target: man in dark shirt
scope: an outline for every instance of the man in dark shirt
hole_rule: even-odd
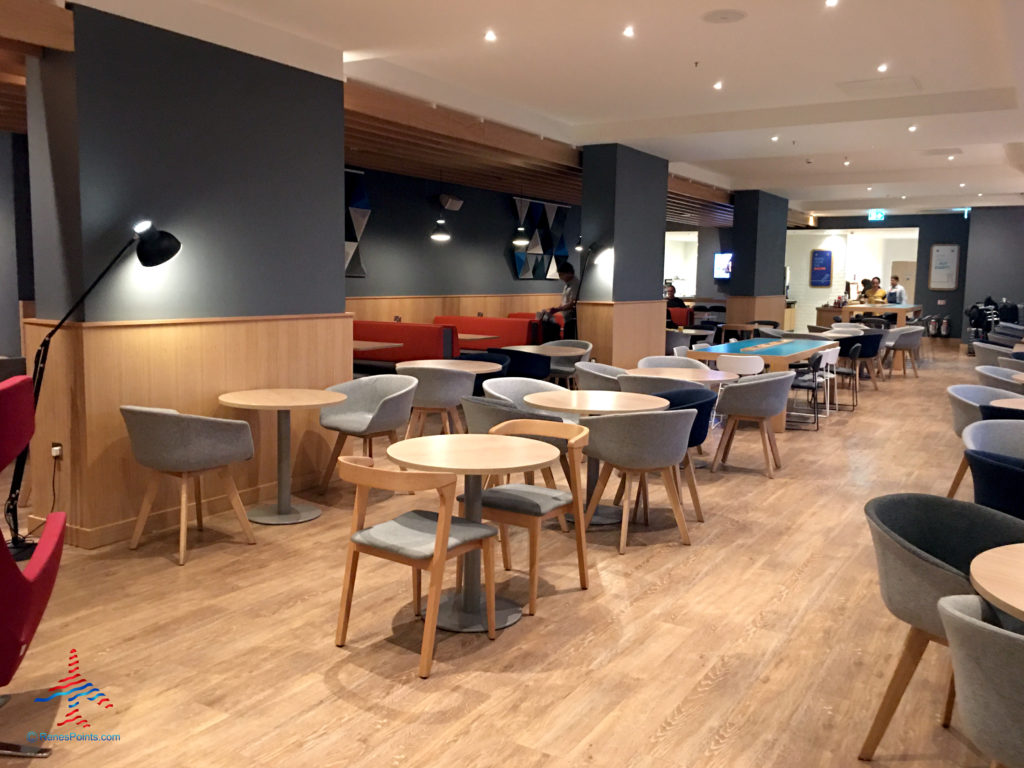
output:
[[[676,298],[676,290],[673,284],[668,284],[665,289],[667,301],[667,308],[683,308],[686,306],[682,299]]]

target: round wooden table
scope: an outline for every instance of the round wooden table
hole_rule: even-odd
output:
[[[418,437],[394,443],[388,447],[387,454],[398,465],[410,469],[451,472],[465,475],[464,516],[477,523],[482,521],[482,475],[537,470],[558,461],[561,452],[554,446],[539,440],[515,436],[483,434],[455,434]],[[464,556],[462,592],[446,593],[439,612],[438,627],[457,632],[486,632],[486,612],[481,587],[481,552],[473,551]],[[522,617],[521,607],[508,600],[498,598],[496,609],[496,627],[502,628],[512,625]]]
[[[1024,410],[1024,397],[1018,398],[1007,398],[995,400],[990,403],[992,406],[1011,409]]]
[[[554,390],[528,394],[523,397],[523,403],[549,411],[572,413],[579,415],[605,415],[619,413],[631,413],[666,410],[670,401],[660,397],[646,394],[599,390]],[[621,508],[599,504],[591,520],[591,526],[621,525]],[[589,504],[595,490],[599,474],[600,464],[598,459],[587,456],[587,492],[584,506]],[[573,515],[567,514],[565,519],[574,522]]]
[[[501,365],[494,362],[479,360],[447,359],[426,359],[400,362],[395,364],[396,372],[401,372],[404,368],[413,367],[441,368],[449,370],[457,370],[469,372],[475,374],[486,374],[501,371]]]
[[[1024,372],[1019,373],[1015,373],[1012,377],[1013,381],[1021,383],[1024,383]]]
[[[738,379],[739,375],[733,372],[694,368],[658,367],[650,368],[636,368],[627,370],[627,373],[634,375],[651,376],[679,380],[714,383],[719,383]]]
[[[251,522],[274,525],[303,523],[316,519],[322,513],[318,506],[306,503],[291,502],[291,456],[290,411],[294,409],[318,408],[339,403],[348,398],[344,394],[326,390],[308,389],[258,389],[232,392],[221,395],[218,400],[222,405],[249,410],[272,410],[277,412],[277,459],[278,491],[276,504],[259,504],[247,510],[247,516]]]
[[[970,566],[970,575],[971,583],[981,596],[1001,610],[1024,622],[1024,544],[1012,544],[985,551],[974,558]]]
[[[506,349],[525,352],[542,355],[549,357],[581,357],[586,354],[586,350],[576,347],[552,345],[554,346],[529,345],[517,345],[502,347],[502,349]]]

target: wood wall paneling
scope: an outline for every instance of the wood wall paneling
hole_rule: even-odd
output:
[[[592,357],[595,361],[625,368],[635,367],[638,360],[644,356],[664,354],[665,340],[665,302],[661,300],[631,302],[578,302],[578,324],[580,337],[594,344]]]
[[[276,415],[219,406],[217,396],[231,390],[271,387],[323,388],[352,378],[352,316],[348,312],[335,315],[237,318],[156,322],[70,324],[60,331],[52,345],[32,444],[33,528],[40,523],[52,504],[50,442],[62,442],[66,455],[56,466],[56,508],[69,512],[68,542],[86,549],[129,538],[149,473],[134,462],[119,407],[123,404],[169,407],[185,412],[250,421],[256,450],[254,459],[233,469],[245,503],[274,498],[276,491]],[[335,435],[319,428],[317,409],[292,413],[293,490],[313,487],[327,459]],[[147,530],[176,526],[176,497],[170,482],[162,485],[153,511],[158,518]],[[214,477],[204,483],[204,499],[212,511],[227,510],[228,503]],[[41,320],[25,320],[26,340],[33,349],[54,322]]]
[[[432,323],[434,316],[445,315],[476,316],[478,312],[489,317],[505,317],[512,312],[534,312],[557,305],[560,301],[561,293],[538,293],[534,294],[492,294],[437,296],[390,296],[360,297],[350,296],[346,298],[346,309],[353,314],[356,320],[393,321],[396,315],[401,317],[403,322],[422,323]]]
[[[742,323],[754,320],[773,320],[783,325],[785,318],[785,295],[774,295],[772,296],[730,296],[726,305],[727,309],[726,314],[727,322],[733,322]]]

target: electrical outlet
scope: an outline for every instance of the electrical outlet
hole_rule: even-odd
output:
[[[942,306],[946,305],[947,301],[944,299],[940,299],[937,301],[937,305]]]
[[[51,442],[51,456],[56,459],[61,459],[63,456],[63,447],[61,443],[55,442]]]

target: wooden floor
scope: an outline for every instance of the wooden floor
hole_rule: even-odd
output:
[[[115,708],[88,712],[95,733],[119,733],[121,742],[57,743],[49,766],[452,766],[794,768],[857,766],[856,754],[900,648],[905,629],[882,605],[863,505],[872,496],[904,490],[945,494],[962,449],[951,427],[945,386],[974,380],[973,361],[947,345],[924,363],[920,379],[896,377],[876,393],[867,385],[857,412],[825,419],[820,432],[790,431],[778,438],[785,468],[771,482],[761,474],[761,444],[754,430],[737,434],[730,468],[715,474],[697,470],[707,523],[690,522],[693,547],[681,547],[662,486],[653,482],[651,527],[636,526],[625,555],[618,555],[616,530],[590,533],[590,591],[579,591],[572,535],[550,528],[542,538],[540,611],[488,641],[485,636],[441,633],[431,679],[415,677],[421,626],[413,619],[407,568],[365,558],[357,579],[349,647],[333,645],[352,493],[336,481],[327,496],[303,495],[327,506],[320,520],[300,526],[257,527],[258,546],[246,547],[229,513],[210,518],[205,534],[190,533],[189,563],[178,568],[174,533],[147,538],[135,553],[122,544],[97,551],[67,550],[53,600],[0,714],[0,739],[23,741],[27,731],[53,731],[59,711],[31,699],[65,674],[69,648],[78,649],[82,673],[108,695]],[[959,731],[939,726],[949,662],[946,650],[931,648],[877,753],[876,766],[987,766]],[[527,592],[525,534],[513,534],[514,572],[499,572],[499,594],[524,602]],[[377,497],[371,521],[430,498]],[[972,497],[969,476],[959,497]]]

